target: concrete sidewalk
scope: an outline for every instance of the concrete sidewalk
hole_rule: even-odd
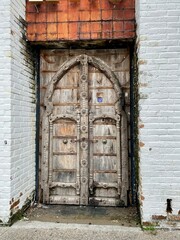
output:
[[[133,227],[127,227],[104,225],[98,225],[76,224],[69,224],[55,223],[31,221],[19,221],[11,227],[0,227],[0,240],[122,240],[180,240],[180,231],[166,231],[162,230],[152,231],[142,231],[138,226],[137,228]]]

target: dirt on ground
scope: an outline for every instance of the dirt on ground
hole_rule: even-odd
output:
[[[24,216],[24,220],[35,221],[49,222],[64,223],[69,223],[101,225],[116,225],[132,227],[140,226],[139,214],[136,207],[129,207],[125,208],[121,207],[98,207],[84,206],[50,205],[45,205],[39,204],[39,205],[32,207],[28,209]]]

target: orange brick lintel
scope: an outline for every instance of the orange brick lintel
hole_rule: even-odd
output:
[[[125,0],[116,5],[111,4],[108,0],[103,0],[100,5],[100,1],[94,2],[96,1],[91,2],[88,0],[78,0],[74,1],[66,0],[59,0],[58,4],[48,4],[42,3],[35,7],[35,4],[27,2],[26,12],[27,28],[27,37],[29,41],[42,41],[81,40],[114,39],[133,39],[135,36],[135,13],[134,0]]]

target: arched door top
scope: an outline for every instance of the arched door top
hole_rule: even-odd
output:
[[[99,58],[91,56],[85,55],[87,54],[82,54],[64,62],[60,67],[59,69],[50,82],[47,88],[44,101],[46,108],[47,106],[47,110],[51,110],[51,102],[54,89],[58,81],[60,81],[63,76],[73,67],[79,64],[83,65],[88,64],[92,65],[93,66],[103,73],[110,81],[113,85],[118,101],[121,97],[121,94],[122,92],[120,84],[118,80],[118,78],[109,66],[103,61]]]

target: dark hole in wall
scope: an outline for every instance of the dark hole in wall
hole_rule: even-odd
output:
[[[172,199],[167,199],[167,208],[166,209],[167,213],[172,213],[173,209],[172,211]]]

